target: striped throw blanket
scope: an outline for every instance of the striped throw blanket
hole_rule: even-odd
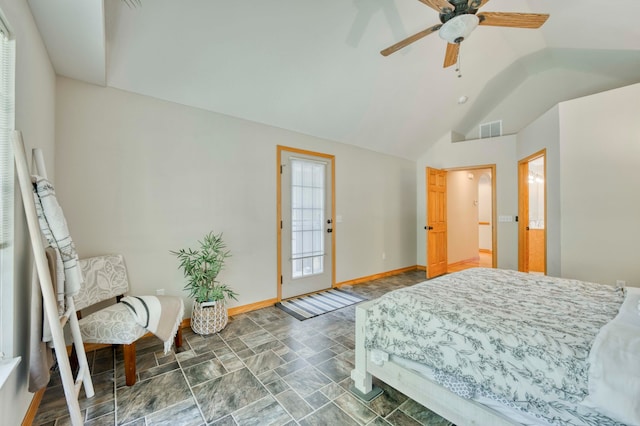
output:
[[[121,303],[125,304],[130,310],[137,323],[141,326],[161,339],[164,343],[164,353],[166,354],[171,348],[172,342],[176,334],[181,323],[184,311],[184,307],[182,299],[178,297],[162,296],[128,296],[121,299]]]
[[[56,273],[56,290],[59,315],[65,311],[65,296],[74,296],[79,292],[83,279],[78,263],[78,256],[73,242],[70,236],[68,228],[62,209],[57,201],[53,185],[44,177],[34,175],[32,178],[34,199],[41,232],[49,244],[56,252],[56,260],[57,264]]]

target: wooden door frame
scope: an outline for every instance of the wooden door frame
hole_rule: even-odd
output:
[[[492,209],[492,268],[497,268],[498,251],[497,236],[497,204],[496,187],[497,177],[496,164],[489,164],[485,165],[464,166],[449,168],[444,168],[441,170],[450,171],[483,170],[487,169],[491,170],[491,187]],[[425,196],[428,198],[428,169],[431,167],[425,167]],[[428,265],[428,235],[425,233],[425,242],[426,256],[425,261]],[[425,199],[425,222],[428,222],[428,199]],[[427,226],[425,223],[425,231]]]
[[[518,270],[524,272],[528,272],[528,236],[526,232],[526,227],[528,226],[529,206],[528,167],[528,163],[539,158],[544,158],[543,176],[544,182],[544,255],[543,261],[544,267],[544,274],[547,275],[547,172],[546,174],[547,166],[546,148],[545,148],[526,157],[518,161],[518,258]]]
[[[276,220],[277,240],[277,274],[276,278],[277,294],[277,301],[282,301],[282,283],[283,279],[282,272],[282,205],[282,181],[281,168],[282,152],[285,151],[305,155],[325,158],[331,161],[331,214],[332,225],[331,242],[331,262],[332,266],[331,277],[331,288],[334,288],[336,283],[336,266],[335,262],[336,256],[336,232],[335,213],[336,209],[335,202],[335,156],[330,154],[321,153],[287,146],[277,145],[276,173],[277,179],[277,216]]]
[[[426,278],[431,279],[447,273],[448,267],[448,253],[447,206],[447,171],[443,169],[438,169],[430,167],[426,167],[426,224],[425,228],[426,232]],[[432,175],[434,171],[436,176],[434,184],[438,189],[439,175],[444,174],[444,196],[443,198],[444,232],[442,230],[438,219],[430,218],[429,213],[431,210],[431,204],[429,196],[431,192],[431,187],[430,183]],[[444,233],[444,261],[444,266],[439,261],[438,251],[432,252],[429,249],[431,242],[436,242],[434,246],[438,247],[438,236],[433,234],[441,234]],[[436,260],[432,264],[431,260]]]

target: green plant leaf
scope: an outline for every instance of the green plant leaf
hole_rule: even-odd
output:
[[[190,297],[195,298],[198,303],[210,301],[216,301],[228,299],[232,299],[237,300],[237,294],[225,284],[220,283],[217,279],[217,277],[224,267],[226,258],[231,256],[222,238],[222,233],[216,234],[210,231],[202,240],[198,242],[200,245],[199,249],[188,248],[170,252],[178,258],[180,270],[182,269],[187,280],[184,289],[188,291]]]

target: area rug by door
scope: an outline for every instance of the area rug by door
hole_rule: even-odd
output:
[[[366,299],[360,296],[337,289],[331,289],[322,292],[303,296],[278,302],[275,306],[301,321],[358,303]]]

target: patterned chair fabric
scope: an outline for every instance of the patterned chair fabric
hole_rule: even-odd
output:
[[[83,342],[90,343],[121,344],[130,344],[146,334],[147,330],[139,325],[134,321],[128,308],[123,303],[116,303],[80,319],[79,322]]]
[[[84,280],[79,293],[74,298],[75,306],[78,311],[94,304],[120,296],[128,292],[129,286],[123,255],[103,255],[79,260]]]
[[[128,308],[123,303],[115,303],[90,314],[79,320],[79,324],[82,337],[85,343],[111,344],[119,344],[123,346],[125,377],[127,386],[135,385],[136,377],[136,365],[135,342],[147,333],[146,329],[138,325]],[[97,303],[115,299],[126,294],[129,290],[129,284],[123,255],[104,255],[79,260],[80,265],[84,280],[79,293],[74,299],[76,310],[84,309]],[[180,327],[174,340],[176,347],[180,347],[182,343],[182,337]]]

